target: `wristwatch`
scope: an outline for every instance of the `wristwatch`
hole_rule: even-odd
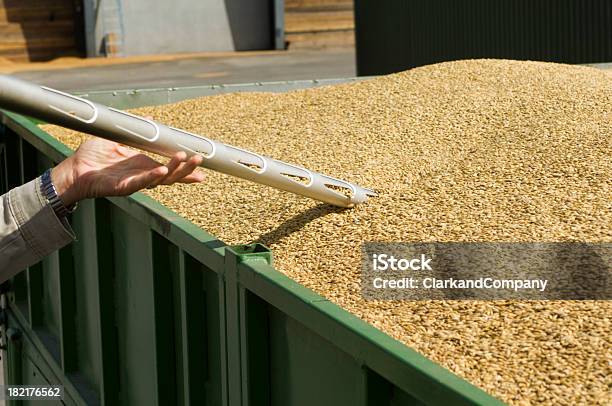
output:
[[[72,213],[76,209],[77,205],[76,203],[68,207],[65,206],[61,199],[58,195],[54,185],[51,178],[51,169],[47,169],[41,177],[41,190],[43,194],[54,211],[59,218],[63,218],[67,216]]]

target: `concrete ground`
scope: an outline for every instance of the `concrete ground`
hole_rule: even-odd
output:
[[[80,67],[59,67],[55,64],[43,65],[32,65],[32,70],[22,67],[11,74],[21,78],[62,90],[103,90],[137,88],[177,87],[213,84],[248,83],[255,82],[351,77],[356,75],[354,48],[347,47],[335,49],[283,51],[194,55],[185,57],[178,56],[170,59],[150,59],[136,58],[134,62],[100,60],[98,64],[93,61],[87,61]]]
[[[63,90],[103,90],[143,88],[178,87],[201,85],[259,82],[352,77],[356,75],[355,52],[353,47],[331,49],[306,49],[287,51],[272,51],[145,56],[123,58],[99,58],[89,59],[67,58],[44,63],[20,64],[0,63],[0,73],[8,73],[41,84]],[[590,65],[603,69],[612,69],[612,63]]]

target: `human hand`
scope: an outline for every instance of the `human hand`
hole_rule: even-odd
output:
[[[63,161],[52,169],[51,177],[56,190],[64,205],[69,206],[82,199],[109,196],[123,196],[131,194],[141,189],[154,187],[161,184],[168,185],[176,182],[185,183],[194,183],[201,182],[204,178],[203,174],[194,170],[203,161],[201,156],[195,155],[188,159],[185,152],[177,152],[165,166],[147,156],[117,143],[99,138],[92,138],[81,145],[73,155]]]

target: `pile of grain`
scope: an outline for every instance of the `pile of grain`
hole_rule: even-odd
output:
[[[588,68],[542,63],[492,60],[475,60],[439,64],[363,82],[280,94],[231,94],[136,110],[163,122],[376,189],[381,196],[352,210],[339,210],[287,193],[208,171],[204,185],[163,187],[146,192],[229,244],[260,241],[273,249],[278,269],[510,404],[610,404],[611,310],[610,302],[481,302],[477,301],[367,302],[360,297],[360,248],[362,241],[612,241],[612,73]],[[80,142],[80,135],[53,127],[50,131],[73,148]]]

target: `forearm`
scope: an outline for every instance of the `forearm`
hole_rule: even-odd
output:
[[[7,194],[0,196],[0,282],[7,280],[23,269],[39,261],[49,254],[71,242],[76,238],[66,219],[59,219],[42,194],[40,186],[40,177],[28,183],[11,190]]]

